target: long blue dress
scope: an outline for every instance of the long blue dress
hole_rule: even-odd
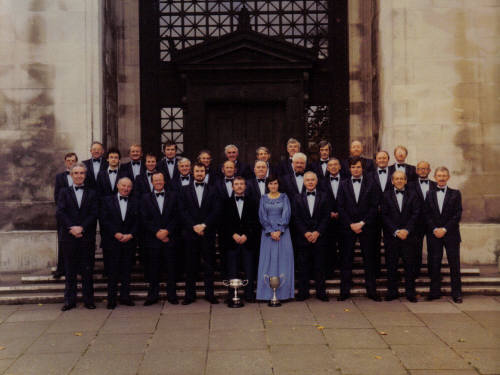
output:
[[[272,199],[265,195],[261,196],[259,210],[259,217],[262,228],[261,241],[257,285],[257,300],[270,300],[273,294],[272,290],[269,286],[269,276],[279,276],[281,280],[281,284],[277,291],[277,298],[282,300],[294,298],[294,265],[293,250],[289,228],[289,223],[291,214],[290,203],[286,194],[282,193],[278,198]],[[276,241],[271,238],[270,233],[278,230],[282,232],[280,240]]]

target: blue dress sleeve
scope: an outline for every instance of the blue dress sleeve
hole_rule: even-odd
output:
[[[265,233],[268,234],[274,231],[271,221],[269,219],[267,211],[264,203],[266,199],[265,200],[265,196],[260,199],[259,210],[259,219]]]
[[[288,226],[290,221],[291,213],[290,202],[286,194],[284,192],[283,195],[283,206],[282,215],[280,220],[278,224],[278,230],[282,231],[283,233]]]

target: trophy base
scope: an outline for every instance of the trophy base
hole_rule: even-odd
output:
[[[231,308],[240,308],[244,306],[243,302],[241,300],[237,302],[235,302],[232,300],[231,299],[228,303],[228,307]]]
[[[271,299],[268,303],[268,306],[271,307],[280,307],[281,305],[282,304],[278,301],[271,301]]]

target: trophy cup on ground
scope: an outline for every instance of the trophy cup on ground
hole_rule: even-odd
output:
[[[228,305],[228,307],[233,308],[239,308],[244,306],[243,302],[241,300],[238,296],[238,288],[246,286],[248,284],[248,280],[235,279],[231,279],[229,280],[223,280],[223,285],[230,288],[234,289],[234,294],[233,298],[229,300]]]
[[[276,295],[276,290],[280,287],[281,283],[281,279],[284,278],[284,275],[278,276],[270,276],[266,275],[265,277],[268,281],[268,283],[270,287],[273,291],[273,296],[269,302],[268,301],[268,306],[271,307],[278,307],[282,305]]]

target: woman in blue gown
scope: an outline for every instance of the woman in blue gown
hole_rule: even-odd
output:
[[[279,185],[277,177],[273,176],[268,176],[266,183],[269,193],[260,198],[259,217],[262,228],[260,252],[258,271],[257,290],[257,300],[269,300],[273,297],[273,292],[269,285],[269,277],[276,276],[280,277],[281,284],[277,290],[277,299],[284,300],[294,298],[294,265],[293,250],[289,228],[289,224],[291,213],[290,203],[287,195],[278,191]]]

